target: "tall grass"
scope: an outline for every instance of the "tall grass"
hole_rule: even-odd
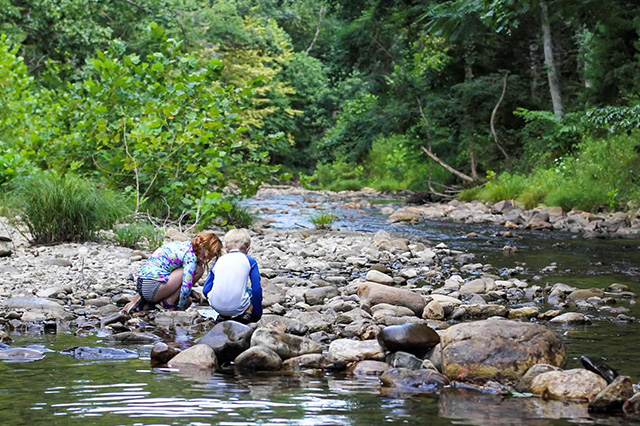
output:
[[[30,177],[16,180],[11,195],[11,209],[17,219],[28,228],[30,240],[34,243],[47,243],[71,241],[80,242],[95,239],[99,229],[110,229],[116,221],[131,213],[126,200],[112,191],[101,188],[91,182],[69,174],[62,176],[52,173],[39,173]]]
[[[155,227],[149,223],[143,223],[137,222],[117,227],[114,231],[114,238],[117,244],[125,247],[134,248],[139,247],[141,243],[146,242],[149,249],[154,249],[162,245],[164,238],[164,230]]]

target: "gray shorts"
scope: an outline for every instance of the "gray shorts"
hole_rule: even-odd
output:
[[[156,294],[163,282],[158,281],[150,278],[138,277],[137,282],[137,292],[146,300],[152,302],[154,301]]]

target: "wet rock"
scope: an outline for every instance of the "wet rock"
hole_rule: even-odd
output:
[[[162,365],[166,364],[178,354],[180,353],[180,350],[174,347],[170,346],[166,343],[162,342],[158,342],[153,345],[150,355],[151,363],[153,365]]]
[[[549,320],[560,315],[563,312],[559,310],[548,310],[538,315],[537,318],[541,320]]]
[[[539,375],[534,378],[531,385],[531,392],[535,394],[551,398],[566,399],[578,399],[592,401],[596,395],[607,387],[606,381],[601,377],[596,374],[585,369],[573,369],[571,370],[546,372]]]
[[[196,344],[203,344],[211,347],[214,351],[218,360],[221,364],[231,361],[244,351],[250,347],[250,340],[253,332],[252,328],[244,324],[234,321],[225,321],[215,325],[207,334],[196,340]]]
[[[101,328],[116,323],[120,323],[124,324],[126,322],[127,316],[123,313],[119,311],[111,314],[101,319]]]
[[[296,371],[308,369],[314,369],[323,368],[326,363],[326,358],[321,354],[307,354],[287,359],[282,364],[282,369],[290,371]]]
[[[336,318],[336,323],[341,324],[348,324],[364,320],[371,320],[372,316],[367,312],[360,308],[356,308],[347,312],[340,313]]]
[[[130,332],[124,332],[106,336],[103,340],[108,343],[129,344],[141,344],[154,343],[163,339],[153,334],[148,333]]]
[[[394,281],[392,277],[382,272],[372,269],[366,275],[366,280],[371,282],[383,284],[390,285],[394,284]]]
[[[580,361],[584,368],[597,374],[604,378],[608,384],[612,383],[618,376],[618,372],[606,364],[597,360],[593,360],[586,356],[581,356]]]
[[[425,300],[419,295],[411,291],[370,282],[365,282],[358,287],[358,295],[362,304],[370,307],[382,303],[407,307],[413,311],[415,315],[421,315],[426,305]]]
[[[215,353],[213,349],[207,345],[201,344],[197,344],[184,350],[171,359],[168,363],[169,367],[190,366],[209,368],[217,367],[217,361]]]
[[[138,352],[130,349],[126,349],[105,347],[99,347],[81,346],[79,347],[73,347],[60,351],[61,354],[71,356],[77,359],[135,359],[139,357]]]
[[[387,369],[391,368],[389,364],[381,361],[365,360],[358,362],[355,366],[352,373],[356,376],[379,376],[383,374]]]
[[[460,294],[475,294],[484,293],[493,290],[495,287],[495,280],[488,278],[479,278],[468,282],[461,286],[459,290]]]
[[[522,376],[518,382],[515,387],[518,392],[530,392],[532,382],[534,378],[543,373],[554,371],[562,371],[561,367],[554,366],[547,364],[537,364],[529,368],[526,373]]]
[[[44,358],[45,354],[42,352],[34,349],[24,348],[10,348],[6,349],[0,349],[0,360],[18,362],[24,362],[40,360]]]
[[[462,373],[474,377],[518,379],[533,365],[542,363],[557,366],[563,366],[567,358],[564,342],[555,332],[539,324],[508,320],[485,320],[468,323],[457,324],[441,332],[441,352],[443,373],[454,380]]]
[[[398,351],[393,353],[388,354],[385,360],[391,367],[398,368],[405,368],[413,370],[421,369],[423,360],[419,358],[414,355],[407,352]]]
[[[311,353],[322,353],[322,346],[310,339],[284,333],[276,330],[265,328],[258,328],[251,337],[251,346],[261,346],[269,348],[278,354],[280,358],[285,359]]]
[[[520,307],[522,308],[511,309],[508,314],[508,319],[513,319],[528,318],[537,317],[539,313],[539,308],[534,306]]]
[[[445,376],[433,370],[412,370],[401,368],[390,368],[383,373],[380,378],[382,385],[385,386],[403,390],[411,390],[427,392],[434,392],[441,389],[449,384],[449,379]]]
[[[384,360],[384,351],[377,340],[368,340],[360,341],[348,339],[337,339],[330,343],[327,360],[332,363],[341,362],[346,363],[368,359],[381,361]]]
[[[283,362],[279,355],[270,348],[262,346],[253,346],[241,354],[234,360],[235,367],[240,370],[261,371],[272,371],[280,369]]]
[[[383,328],[377,336],[377,340],[384,349],[391,352],[401,351],[410,353],[419,357],[424,357],[428,351],[440,342],[440,336],[426,324],[404,324],[390,326]]]
[[[633,384],[630,377],[626,376],[618,376],[615,380],[608,385],[605,389],[598,393],[589,406],[589,411],[606,412],[613,412],[621,410],[624,403],[634,395]]]
[[[509,311],[506,307],[502,305],[480,304],[474,304],[472,305],[461,305],[458,309],[464,309],[463,318],[468,319],[485,319],[493,317],[506,317]]]
[[[633,418],[640,418],[640,392],[635,394],[623,404],[623,411],[625,416]]]
[[[591,320],[585,315],[581,313],[572,312],[568,312],[557,316],[551,319],[550,322],[554,323],[571,324],[576,325],[587,324],[591,324]]]

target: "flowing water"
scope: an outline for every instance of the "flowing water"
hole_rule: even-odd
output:
[[[117,360],[79,360],[57,352],[73,346],[104,346],[99,336],[77,337],[69,334],[14,336],[14,347],[32,345],[49,351],[43,360],[32,362],[0,362],[0,425],[250,425],[380,425],[384,424],[565,425],[578,423],[612,425],[640,425],[640,420],[625,419],[619,416],[595,416],[587,413],[584,405],[531,398],[493,396],[462,389],[446,389],[438,395],[395,392],[380,388],[378,380],[331,374],[258,375],[244,376],[196,371],[151,368],[149,362],[150,346],[134,347],[139,353],[139,359]],[[640,241],[624,240],[589,241],[568,233],[522,231],[517,238],[502,238],[503,229],[486,225],[468,225],[443,222],[428,222],[415,226],[389,225],[377,209],[349,210],[320,198],[324,207],[338,214],[339,220],[333,228],[369,231],[386,230],[411,234],[437,244],[443,242],[450,248],[476,254],[472,262],[494,265],[496,273],[518,272],[521,277],[537,281],[541,285],[563,282],[580,288],[605,287],[614,282],[626,284],[636,293],[640,292]],[[590,312],[596,319],[591,326],[553,326],[566,340],[570,358],[568,367],[578,367],[580,355],[603,360],[622,374],[631,376],[634,382],[640,381],[640,366],[636,361],[640,327],[637,321],[622,323],[613,320],[620,312],[640,318],[640,312],[633,301],[624,301],[618,306]],[[276,228],[310,227],[309,218],[315,211],[304,206],[315,201],[294,195],[283,195],[265,199],[249,200],[248,205],[257,209],[267,207],[276,211],[268,214]],[[503,255],[503,245],[517,246],[518,253],[508,256]],[[478,236],[467,237],[471,231]]]

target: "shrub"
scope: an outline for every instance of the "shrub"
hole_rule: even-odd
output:
[[[249,228],[255,221],[256,216],[247,206],[242,206],[235,202],[231,203],[223,203],[223,207],[228,207],[222,209],[220,215],[223,219],[223,225],[231,225],[238,228]]]
[[[330,213],[323,213],[318,215],[311,218],[310,220],[313,225],[318,229],[330,229],[333,223],[338,219],[337,215]]]
[[[509,199],[515,199],[524,191],[527,186],[527,181],[525,176],[504,172],[495,179],[493,179],[486,183],[484,188],[480,191],[478,195],[481,200],[486,201],[496,202]],[[489,177],[496,176],[490,172]]]
[[[117,244],[126,247],[134,248],[138,247],[141,242],[146,242],[149,249],[154,249],[162,245],[164,238],[164,233],[162,230],[155,228],[152,224],[135,222],[137,223],[127,224],[114,229],[114,238]]]
[[[98,230],[111,228],[115,222],[130,213],[127,201],[121,196],[97,186],[91,182],[69,174],[62,176],[52,173],[39,173],[33,176],[16,181],[12,194],[12,210],[27,227],[30,234],[29,238],[34,243],[46,243],[70,241],[79,242],[95,239]]]

